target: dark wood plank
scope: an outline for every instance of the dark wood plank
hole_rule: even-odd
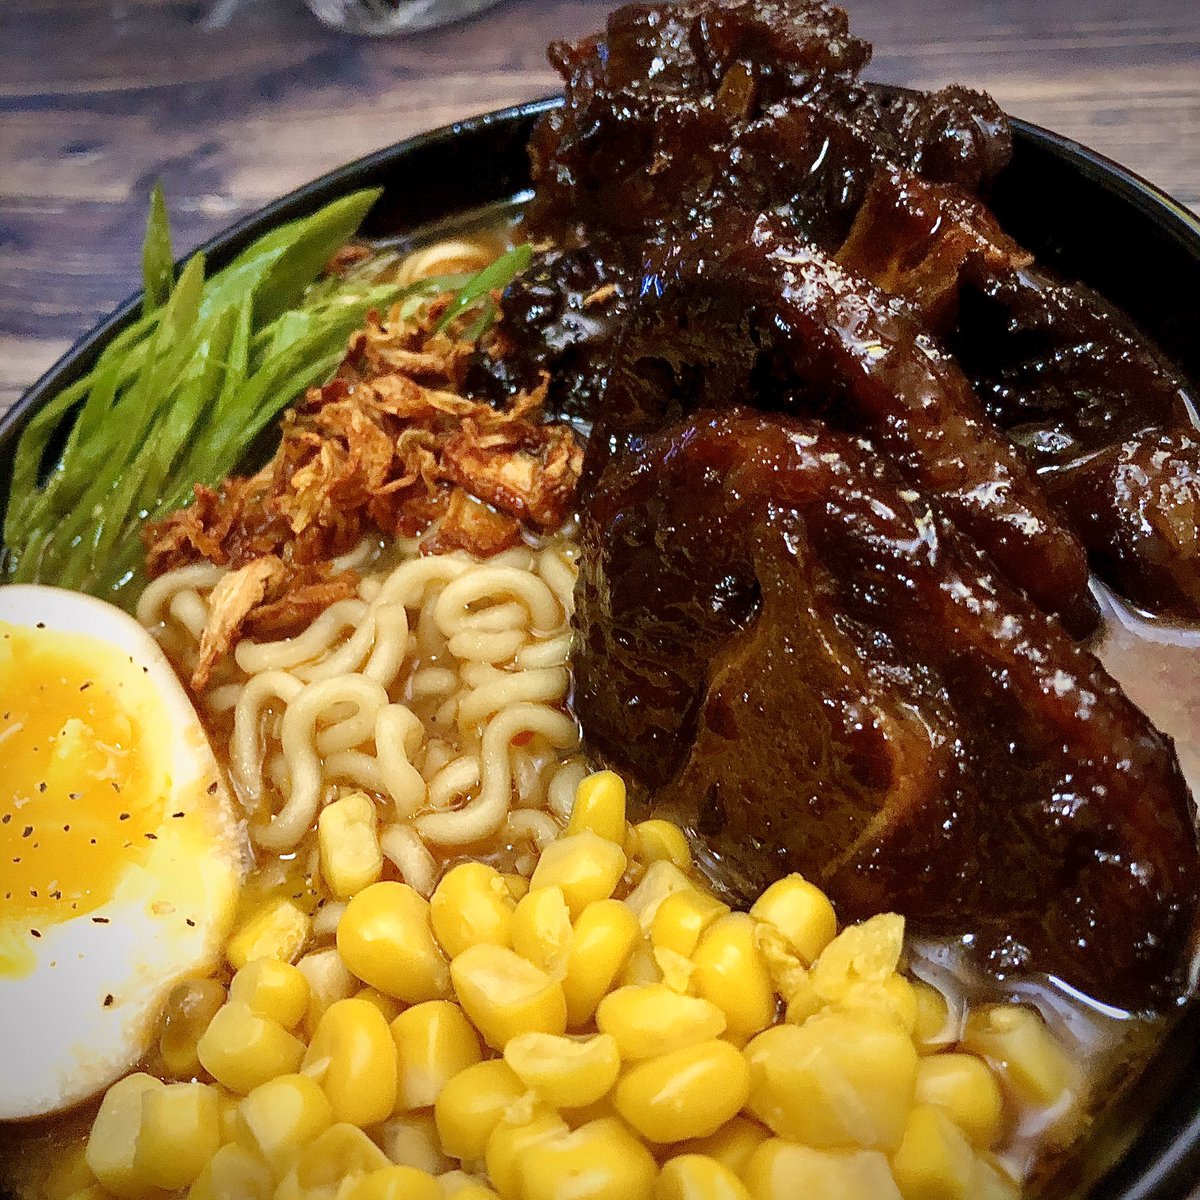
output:
[[[544,58],[549,38],[576,36],[599,26],[611,0],[510,0],[471,22],[409,38],[372,40],[343,36],[320,27],[298,0],[242,0],[224,26],[211,27],[212,4],[186,0],[3,0],[0,4],[0,409],[10,403],[69,343],[135,288],[145,197],[155,177],[167,188],[180,247],[193,246],[250,209],[346,160],[456,118],[551,92],[557,83]],[[874,78],[926,87],[957,80],[990,89],[1010,111],[1058,130],[1113,156],[1200,210],[1200,5],[1193,0],[1103,0],[1083,6],[1072,0],[942,0],[862,0],[851,7],[857,29],[877,44]]]

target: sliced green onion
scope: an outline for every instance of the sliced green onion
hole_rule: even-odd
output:
[[[494,319],[493,291],[506,286],[530,261],[531,247],[519,246],[476,275],[430,278],[402,288],[355,276],[319,279],[326,264],[354,233],[380,192],[363,190],[333,202],[310,216],[284,224],[255,241],[225,268],[206,279],[203,256],[193,255],[175,280],[169,221],[160,188],[152,194],[142,258],[145,290],[142,315],[112,339],[88,373],[58,394],[33,417],[18,443],[4,531],[3,573],[11,581],[46,581],[124,600],[144,558],[139,535],[143,524],[190,502],[197,484],[214,486],[234,470],[252,441],[303,391],[328,379],[342,361],[350,334],[365,323],[368,313],[399,305],[406,320],[434,295],[456,292],[439,327],[464,314],[478,313],[470,334],[481,334]],[[64,448],[54,464],[44,462],[57,433],[69,421]]]

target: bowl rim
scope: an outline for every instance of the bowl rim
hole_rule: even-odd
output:
[[[1087,1196],[1094,1200],[1200,1200],[1200,1134],[1200,1000],[1193,1000],[1180,1024],[1188,1025],[1184,1054],[1192,1070],[1184,1070],[1166,1101],[1155,1106],[1154,1119],[1138,1132]],[[193,253],[204,252],[213,265],[223,265],[268,228],[307,214],[350,189],[384,177],[395,160],[492,131],[514,130],[565,104],[562,95],[553,95],[472,116],[404,139],[339,166],[238,219],[178,260],[178,267]],[[1138,209],[1184,254],[1200,263],[1200,218],[1163,190],[1107,156],[1075,140],[1020,118],[1010,118],[1015,140],[1068,161],[1089,183]],[[55,393],[87,371],[108,341],[138,314],[143,296],[140,289],[85,332],[0,416],[0,454],[11,449],[27,421]],[[8,501],[8,479],[0,479],[0,517]]]

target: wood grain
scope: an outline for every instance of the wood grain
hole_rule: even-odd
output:
[[[189,0],[0,0],[0,411],[69,344],[135,288],[146,193],[156,177],[165,181],[181,249],[194,245],[252,208],[336,165],[425,128],[555,90],[556,79],[544,60],[547,40],[583,34],[599,26],[611,0],[510,0],[471,22],[405,39],[356,39],[325,30],[297,0],[240,0],[224,25],[213,27],[214,4]],[[1200,210],[1200,5],[1194,0],[1039,0],[861,0],[850,5],[856,28],[879,48],[870,74],[877,79],[929,87],[957,80],[988,88],[1010,110],[1108,153]]]

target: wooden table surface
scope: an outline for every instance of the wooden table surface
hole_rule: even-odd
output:
[[[362,40],[324,30],[297,0],[0,0],[0,412],[80,334],[135,289],[147,192],[157,177],[166,187],[180,250],[195,245],[252,208],[351,158],[456,118],[548,93],[557,85],[543,52],[549,38],[577,36],[599,26],[611,0],[509,0],[470,22],[406,39]],[[1009,111],[1073,136],[1128,165],[1200,209],[1200,0],[873,0],[850,3],[856,30],[876,43],[873,78],[927,87],[956,80],[989,89]]]

